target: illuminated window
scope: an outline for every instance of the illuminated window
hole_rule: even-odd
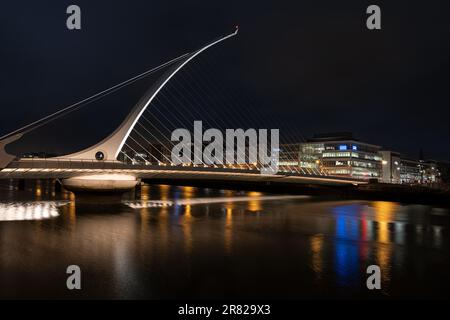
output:
[[[321,155],[325,158],[330,157],[350,157],[350,152],[326,152]]]

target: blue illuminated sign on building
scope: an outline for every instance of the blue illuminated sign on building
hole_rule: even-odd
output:
[[[347,150],[347,145],[339,145],[339,150]]]

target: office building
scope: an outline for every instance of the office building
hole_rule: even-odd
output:
[[[382,173],[382,159],[379,153],[382,147],[359,141],[353,137],[351,133],[344,132],[342,133],[336,133],[316,134],[306,142],[299,145],[299,164],[300,168],[313,168],[321,170],[330,175],[349,177],[366,180],[373,178],[380,178]]]

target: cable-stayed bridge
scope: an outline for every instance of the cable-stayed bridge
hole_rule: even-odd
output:
[[[196,70],[192,61],[203,52],[237,35],[238,30],[211,42],[197,50],[189,52],[60,110],[39,120],[0,137],[0,178],[37,179],[53,178],[58,179],[70,190],[125,190],[134,187],[139,179],[161,179],[184,182],[194,180],[248,182],[265,184],[282,182],[288,184],[329,185],[340,186],[361,184],[366,182],[356,180],[333,177],[316,168],[302,168],[298,166],[297,150],[291,148],[298,140],[289,136],[277,173],[265,173],[261,171],[264,166],[260,161],[249,162],[244,159],[236,159],[238,163],[218,164],[198,156],[194,164],[174,164],[170,155],[174,142],[170,138],[171,128],[184,127],[187,118],[202,119],[209,128],[228,128],[226,117],[221,116],[214,108],[208,108],[208,104],[217,104],[223,109],[227,109],[226,100],[238,100],[237,95],[216,88],[208,78]],[[65,155],[42,159],[38,158],[26,158],[9,154],[5,148],[29,133],[108,95],[158,73],[158,77],[143,95],[120,125],[103,140],[83,150]],[[259,115],[251,111],[247,102],[239,105],[241,112],[234,113],[231,117],[243,127]],[[210,93],[214,91],[219,92],[215,100]],[[194,93],[199,96],[192,101]],[[190,72],[181,72],[190,68]]]

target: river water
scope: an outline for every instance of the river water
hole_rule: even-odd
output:
[[[449,235],[450,213],[448,209],[429,206],[380,201],[346,201],[316,197],[293,196],[169,186],[143,186],[141,191],[126,194],[120,202],[114,203],[101,198],[78,199],[68,192],[55,192],[50,184],[37,181],[19,192],[13,184],[5,182],[0,187],[0,298],[44,298],[184,299],[249,298],[260,299],[335,298],[408,298],[412,297],[441,298],[450,296],[450,250]],[[78,265],[81,269],[81,290],[68,290],[66,285],[68,265]],[[367,290],[368,265],[379,265],[381,272],[381,290]]]

